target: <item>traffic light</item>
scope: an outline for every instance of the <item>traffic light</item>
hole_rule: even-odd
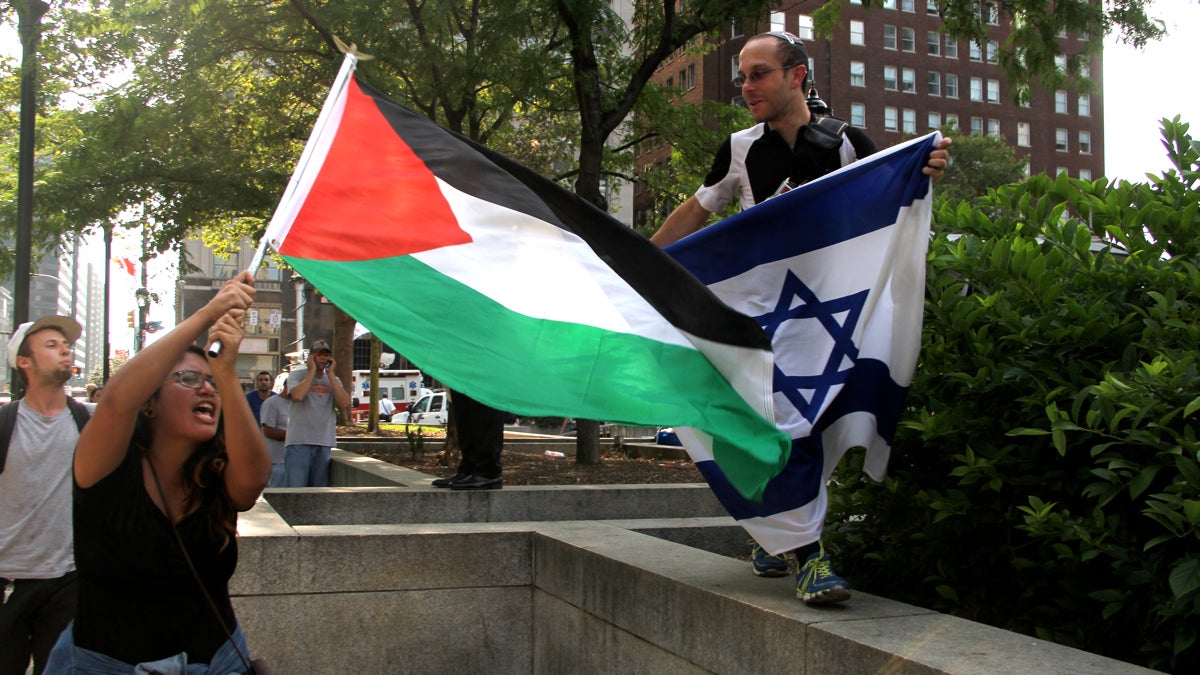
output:
[[[73,376],[77,381],[82,379],[82,369],[78,366],[74,366],[72,369]]]
[[[136,328],[135,319],[135,314],[133,310],[130,310],[127,314],[127,323],[130,328]]]

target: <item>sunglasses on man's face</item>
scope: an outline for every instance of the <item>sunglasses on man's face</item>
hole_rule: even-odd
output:
[[[193,389],[200,389],[205,381],[215,390],[216,386],[215,381],[212,377],[193,370],[181,370],[172,373],[167,376],[166,380],[176,379],[181,386]]]
[[[792,65],[767,69],[751,71],[750,73],[745,75],[739,74],[732,79],[732,82],[735,87],[741,87],[747,83],[758,83],[768,74],[779,70],[786,71],[796,66]]]

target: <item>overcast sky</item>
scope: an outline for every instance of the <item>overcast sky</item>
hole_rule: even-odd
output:
[[[1200,3],[1196,0],[1155,0],[1149,11],[1150,16],[1164,20],[1168,34],[1163,40],[1149,44],[1143,51],[1120,45],[1111,36],[1106,42],[1104,55],[1105,173],[1109,179],[1119,178],[1144,183],[1146,173],[1161,173],[1171,166],[1162,145],[1159,120],[1180,115],[1183,121],[1190,123],[1192,138],[1200,138],[1200,92],[1196,88],[1195,56],[1200,43]]]

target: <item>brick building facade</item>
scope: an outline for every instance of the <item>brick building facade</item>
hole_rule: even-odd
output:
[[[1102,56],[1092,55],[1084,72],[1095,84],[1089,94],[1070,87],[1051,92],[1035,87],[1028,105],[1017,105],[994,54],[1012,29],[993,2],[980,5],[991,26],[987,45],[977,45],[938,33],[942,20],[933,0],[886,0],[885,8],[866,8],[852,0],[843,6],[841,23],[829,38],[816,37],[804,3],[771,13],[765,21],[746,27],[730,27],[721,45],[704,56],[682,55],[663,64],[653,81],[680,89],[679,102],[689,105],[709,99],[741,104],[741,91],[730,82],[738,70],[738,53],[748,38],[765,31],[786,30],[803,38],[810,58],[810,72],[823,100],[830,105],[835,116],[864,129],[881,149],[945,125],[954,125],[963,133],[1002,137],[1027,162],[1030,174],[1067,172],[1072,178],[1099,179],[1104,172]],[[649,191],[635,190],[635,223],[642,226],[656,206]],[[649,148],[638,159],[639,168],[665,160],[671,155],[668,145]],[[1086,36],[1061,36],[1064,53],[1081,53]]]

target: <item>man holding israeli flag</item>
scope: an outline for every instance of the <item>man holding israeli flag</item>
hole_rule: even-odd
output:
[[[712,459],[710,437],[693,429],[679,428],[679,437],[724,506],[751,535],[753,573],[762,576],[796,575],[796,597],[813,605],[848,600],[849,584],[836,574],[820,542],[827,506],[826,486],[841,455],[852,446],[867,447],[866,471],[882,480],[894,431],[919,348],[931,200],[930,179],[940,177],[947,163],[949,140],[935,133],[877,154],[867,134],[832,118],[815,118],[808,106],[808,58],[801,41],[790,33],[772,32],[751,37],[742,48],[736,82],[757,125],[732,135],[719,150],[703,186],[669,216],[653,238],[730,306],[757,319],[771,338],[775,354],[774,401],[776,425],[793,439],[788,467],[769,483],[761,503],[747,499],[732,488]],[[701,231],[711,214],[720,210],[736,196],[744,212]]]

